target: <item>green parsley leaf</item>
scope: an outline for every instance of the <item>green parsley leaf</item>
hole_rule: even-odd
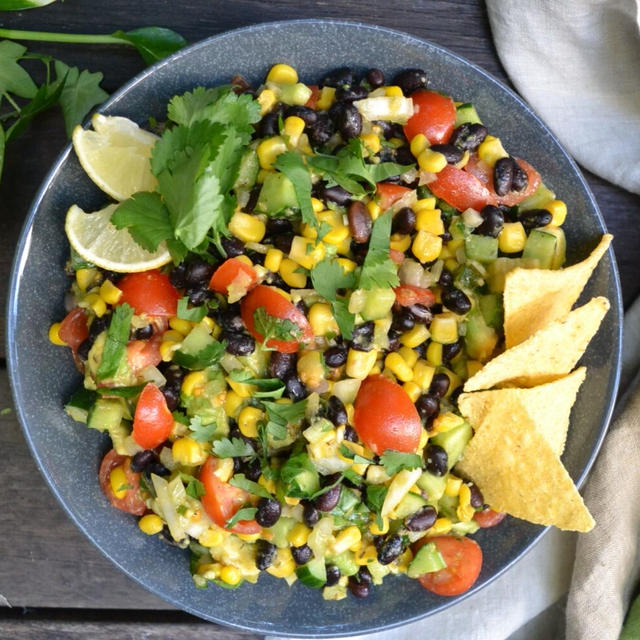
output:
[[[265,346],[270,339],[288,342],[299,339],[302,334],[301,328],[295,323],[287,319],[277,318],[271,315],[267,312],[265,307],[261,306],[256,309],[253,314],[254,324],[255,331],[263,337],[263,348],[267,350],[274,350],[270,347]]]
[[[376,515],[376,522],[379,528],[382,528],[383,522],[381,515],[381,510],[388,491],[388,487],[381,485],[368,485],[366,489],[366,496],[365,501],[367,505]]]
[[[374,464],[373,460],[366,458],[355,453],[344,444],[342,442],[340,446],[340,451],[341,455],[352,460],[353,460],[354,464]]]
[[[186,426],[188,426],[190,422],[189,418],[183,413],[180,411],[176,410],[171,413],[174,419],[174,420]]]
[[[231,439],[227,438],[223,438],[214,442],[212,446],[212,451],[214,455],[220,458],[243,457],[251,457],[255,456],[255,451],[249,444],[240,438],[234,438]]]
[[[190,419],[190,422],[188,426],[192,433],[191,436],[196,442],[210,442],[217,431],[217,424],[214,422],[203,426],[201,417],[196,415]]]
[[[272,495],[261,485],[246,478],[245,474],[235,474],[229,481],[230,485],[240,488],[250,493],[267,499],[272,498]]]
[[[338,289],[352,289],[356,283],[356,275],[352,272],[346,273],[339,264],[333,260],[325,258],[310,271],[312,282],[317,292],[330,302],[333,314],[343,337],[347,339],[351,339],[355,321],[355,316],[348,311],[348,299],[337,294]]]
[[[120,387],[98,387],[96,391],[99,396],[112,396],[125,398],[127,399],[134,398],[140,394],[146,384],[140,384],[140,385]]]
[[[391,225],[391,210],[376,219],[373,225],[368,251],[361,270],[359,281],[359,288],[370,289],[396,287],[399,283],[397,272],[397,266],[389,256],[389,244]]]
[[[207,307],[203,305],[199,307],[188,308],[189,302],[189,297],[185,296],[178,300],[177,307],[177,317],[186,320],[197,323],[201,321],[207,314]]]
[[[196,478],[194,476],[181,472],[180,475],[182,481],[187,483],[185,490],[187,494],[191,497],[195,499],[200,499],[205,493],[204,485]]]
[[[284,392],[285,386],[279,378],[254,378],[250,372],[246,370],[238,370],[230,371],[230,376],[232,380],[255,386],[259,390],[252,393],[253,397],[260,398],[281,398]]]
[[[255,516],[257,512],[257,507],[244,507],[240,509],[226,522],[225,527],[227,529],[232,529],[239,521],[243,521],[252,520]]]
[[[391,450],[386,450],[379,460],[384,467],[387,475],[391,476],[403,469],[411,469],[420,468],[422,465],[422,457],[416,454],[406,453]]]
[[[125,303],[116,307],[113,312],[111,322],[108,329],[103,351],[102,358],[96,373],[96,379],[100,381],[111,378],[117,373],[120,363],[126,352],[126,347],[128,343],[131,320],[134,313],[132,307]]]
[[[214,341],[202,349],[195,355],[189,354],[182,351],[178,350],[173,353],[173,362],[185,368],[192,370],[200,370],[217,364],[225,353],[226,346],[226,342],[220,342]]]
[[[151,26],[134,29],[126,32],[119,30],[111,35],[123,41],[129,43],[135,47],[147,65],[150,65],[170,55],[187,45],[186,41],[182,36],[168,28],[158,27]]]
[[[306,498],[312,495],[318,491],[320,482],[318,472],[306,453],[302,453],[289,457],[280,470],[280,477],[285,495],[292,497],[302,498]]]
[[[277,157],[275,164],[276,169],[282,172],[292,183],[299,206],[303,223],[314,227],[319,228],[319,223],[314,213],[311,201],[311,193],[312,189],[311,176],[309,170],[305,164],[302,156],[294,152],[285,152]]]
[[[295,424],[299,422],[306,413],[307,399],[295,403],[289,404],[282,404],[274,402],[262,401],[267,413],[268,420],[265,427],[265,432],[267,436],[271,436],[274,440],[282,440],[286,438],[288,434],[288,424]]]
[[[7,93],[12,93],[23,98],[33,98],[37,92],[37,87],[27,72],[19,65],[19,61],[27,51],[26,47],[14,42],[7,40],[0,41],[0,95]]]

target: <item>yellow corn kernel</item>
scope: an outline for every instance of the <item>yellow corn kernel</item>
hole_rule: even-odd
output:
[[[438,209],[420,209],[416,215],[416,229],[426,231],[437,236],[444,234],[444,223],[441,216],[441,211]]]
[[[169,321],[169,326],[174,330],[181,334],[181,336],[186,336],[190,332],[193,327],[193,323],[187,320],[176,317],[172,317]],[[166,339],[166,335],[163,335],[163,339]]]
[[[285,142],[281,136],[275,136],[262,140],[259,144],[256,151],[259,161],[261,169],[273,169],[276,158],[282,153],[287,152],[287,147]]]
[[[390,238],[389,248],[394,250],[399,251],[403,253],[408,249],[411,244],[412,237],[408,234],[392,234]]]
[[[99,292],[100,296],[104,302],[108,304],[113,305],[117,304],[122,296],[122,291],[115,285],[109,280],[105,280],[100,287]]]
[[[207,375],[204,371],[192,371],[184,377],[181,387],[182,393],[189,396],[197,395],[202,392],[203,387],[208,382]]]
[[[301,225],[301,233],[303,237],[311,239],[316,239],[318,235],[318,230],[313,226],[305,223]]]
[[[190,437],[185,437],[175,440],[172,446],[172,455],[175,461],[184,466],[192,466],[199,465],[204,463],[208,455],[203,449],[200,444]]]
[[[453,497],[458,496],[460,489],[462,485],[462,479],[457,477],[450,474],[447,478],[444,492],[446,496]]]
[[[172,360],[174,352],[180,347],[181,343],[171,340],[161,341],[159,349],[161,358],[163,362],[169,362]]]
[[[235,381],[230,377],[225,378],[227,383],[236,394],[242,398],[248,398],[252,395],[254,388],[253,386],[242,382]]]
[[[416,324],[414,327],[400,336],[400,340],[401,344],[410,348],[415,348],[427,340],[430,335],[429,330],[424,324]]]
[[[385,366],[393,372],[397,379],[403,382],[410,382],[413,378],[413,370],[402,357],[401,355],[396,352],[390,352],[385,359]]]
[[[297,116],[290,116],[284,119],[283,135],[287,137],[290,145],[296,147],[305,128],[305,123],[303,119]]]
[[[225,538],[225,534],[220,528],[214,527],[209,527],[199,536],[198,541],[202,546],[209,547],[214,547],[219,546],[223,542]]]
[[[445,312],[435,315],[430,326],[431,336],[433,340],[442,344],[450,344],[455,343],[458,339],[458,325],[456,317],[452,312]]]
[[[418,164],[421,170],[431,173],[438,173],[444,169],[447,165],[447,161],[445,155],[430,148],[425,148],[419,155],[417,158]]]
[[[447,412],[437,415],[432,424],[432,429],[438,432],[446,432],[460,425],[464,422],[463,418],[451,412]]]
[[[253,267],[253,263],[249,257],[247,255],[243,254],[234,258],[234,259],[242,262],[248,266],[249,266]]]
[[[455,389],[461,385],[461,381],[459,377],[454,372],[449,369],[442,367],[440,372],[446,374],[450,382],[448,390],[444,397],[447,398],[455,391]]]
[[[272,272],[278,272],[284,255],[282,251],[275,248],[271,248],[267,250],[264,263],[265,268]]]
[[[459,491],[459,504],[456,511],[456,514],[461,521],[466,522],[470,522],[475,513],[475,509],[470,505],[471,494],[469,486],[466,484],[462,484]]]
[[[298,82],[298,75],[296,70],[289,65],[283,63],[279,63],[272,66],[266,77],[266,82],[271,82],[279,84],[294,84]]]
[[[442,355],[442,349],[443,345],[440,343],[431,341],[428,345],[425,356],[428,363],[429,363],[435,367],[442,365],[443,360]]]
[[[432,536],[438,535],[442,535],[448,533],[451,529],[452,523],[450,519],[445,517],[442,517],[437,519],[432,527],[427,531],[427,535]]]
[[[558,227],[562,225],[566,219],[567,213],[567,208],[566,203],[560,200],[553,200],[545,205],[544,208],[552,214],[552,219],[550,225]]]
[[[201,325],[204,325],[209,332],[213,336],[211,337],[217,338],[220,334],[222,330],[220,326],[209,316],[205,316],[200,322]]]
[[[409,564],[413,558],[413,554],[410,548],[408,548],[398,557],[396,561],[398,570],[399,572],[406,573]]]
[[[298,263],[288,258],[283,258],[280,265],[279,272],[285,283],[293,288],[305,288],[307,281],[307,276]]]
[[[408,381],[403,384],[403,388],[411,400],[412,402],[416,402],[420,395],[421,395],[422,391],[421,387],[413,381]]]
[[[429,437],[429,433],[423,428],[422,427],[421,431],[419,443],[418,448],[420,450],[424,449],[428,441]]]
[[[499,138],[489,135],[487,135],[483,142],[479,146],[477,150],[478,157],[491,167],[493,167],[498,160],[509,155],[504,148]]]
[[[295,506],[299,504],[300,502],[300,498],[296,498],[287,496],[284,496],[284,501],[287,505],[291,506]]]
[[[230,566],[224,566],[220,571],[220,580],[227,584],[231,585],[235,585],[239,583],[242,579],[242,575],[236,567]]]
[[[386,534],[389,530],[389,519],[387,515],[382,518],[382,528],[378,527],[377,519],[375,519],[370,523],[369,528],[370,533],[374,535],[381,535]]]
[[[109,477],[110,486],[114,495],[117,499],[121,499],[125,497],[129,487],[127,478],[123,466],[119,465],[112,470]]]
[[[426,361],[421,359],[416,362],[413,369],[414,377],[413,379],[423,392],[429,389],[432,380],[435,373],[435,368]]]
[[[368,546],[359,549],[355,554],[355,562],[359,565],[366,565],[373,562],[377,559],[377,553],[376,549],[374,545],[366,545]]]
[[[349,273],[354,271],[357,266],[355,262],[346,258],[337,258],[337,262],[342,268],[345,273]]]
[[[352,525],[345,528],[336,535],[333,545],[333,553],[337,555],[338,554],[348,550],[353,546],[361,541],[361,533],[357,526]]]
[[[98,273],[97,269],[93,268],[86,268],[82,269],[78,269],[76,272],[76,282],[79,288],[82,292],[86,292],[93,284],[97,277]]]
[[[324,210],[324,203],[319,199],[315,197],[311,198],[312,207],[315,214],[317,214]]]
[[[181,342],[185,336],[183,334],[175,330],[168,330],[163,333],[162,337],[163,341],[171,342]]]
[[[237,419],[238,427],[242,434],[246,437],[253,438],[257,437],[258,433],[257,425],[263,417],[263,412],[256,407],[246,406],[240,412]]]
[[[260,105],[261,115],[264,115],[272,110],[276,103],[277,103],[278,99],[274,91],[270,89],[263,89],[257,97],[257,100]]]
[[[423,210],[436,210],[436,197],[428,197],[417,200],[411,207],[416,214]]]
[[[325,378],[325,368],[321,352],[319,351],[308,351],[299,356],[297,364],[297,372],[302,383],[310,388],[315,388],[322,384]]]
[[[345,407],[347,414],[348,419],[348,423],[352,424],[353,423],[354,415],[354,407],[353,403],[347,403],[346,402]]]
[[[338,246],[349,237],[349,229],[346,225],[340,224],[332,227],[332,229],[323,236],[322,241],[337,246]]]
[[[274,495],[276,491],[276,485],[274,479],[267,479],[264,475],[260,475],[258,480],[258,484],[262,486],[268,491]]]
[[[217,466],[213,473],[219,480],[223,482],[227,482],[233,474],[234,470],[234,465],[233,458],[219,458]]]
[[[226,415],[229,417],[235,418],[243,404],[244,399],[240,396],[233,390],[228,390],[225,396],[224,408]]]
[[[228,225],[229,231],[236,237],[245,242],[260,242],[264,237],[266,230],[265,224],[260,218],[240,211],[236,211],[231,218]]]
[[[307,543],[311,530],[309,527],[302,523],[297,523],[291,530],[287,536],[287,539],[291,546],[299,547]]]
[[[410,149],[412,154],[417,158],[424,150],[428,148],[429,143],[425,135],[420,133],[413,137],[410,143]]]
[[[266,570],[268,573],[278,578],[285,578],[292,575],[295,571],[296,567],[295,561],[294,561],[289,547],[277,549],[276,556],[273,563]]]
[[[330,87],[324,86],[320,91],[316,105],[317,110],[328,110],[332,105],[335,100],[335,94],[336,90],[334,87]]]
[[[207,580],[213,580],[218,578],[220,572],[221,566],[219,563],[205,563],[197,566],[197,574],[201,576]]]
[[[442,249],[443,242],[441,237],[423,230],[419,230],[414,239],[412,246],[412,252],[417,259],[423,263],[430,262],[438,258]]]
[[[106,313],[107,309],[105,301],[96,293],[90,293],[84,297],[84,301],[93,311],[97,317],[101,317]]]
[[[403,346],[398,349],[398,352],[410,367],[414,367],[418,359],[418,354],[415,350],[407,346]]]
[[[148,535],[154,535],[162,531],[163,527],[163,521],[158,515],[154,514],[146,514],[138,521],[138,525],[141,531]]]
[[[349,377],[362,380],[367,377],[374,366],[377,358],[377,351],[374,349],[368,352],[360,351],[353,349],[349,349],[346,365],[346,375]]]
[[[372,200],[365,204],[372,220],[374,221],[378,218],[381,213],[381,208],[379,204]]]
[[[402,90],[400,86],[393,85],[391,86],[387,86],[384,88],[385,96],[390,97],[403,97],[404,95]]]
[[[62,324],[58,322],[52,324],[49,329],[48,335],[50,342],[56,345],[61,346],[67,346],[67,344],[61,339],[59,335],[59,331]]]
[[[459,169],[463,169],[468,163],[470,156],[469,150],[465,150],[462,157],[454,166]]]
[[[260,538],[261,534],[260,533],[248,534],[240,534],[238,533],[234,535],[247,542],[254,542]]]
[[[368,134],[363,134],[359,137],[363,142],[365,146],[369,151],[370,153],[375,154],[379,152],[381,148],[381,143],[379,137],[374,133],[366,133]]]
[[[516,253],[522,251],[524,248],[527,237],[525,230],[521,222],[514,222],[512,223],[504,223],[503,227],[498,236],[498,245],[500,250],[504,253]]]
[[[459,265],[459,264],[456,259],[452,258],[445,260],[445,268],[451,272],[455,272]]]
[[[312,305],[308,313],[309,322],[315,336],[324,336],[328,333],[339,334],[339,329],[332,312],[329,303],[319,303],[319,302]]]
[[[483,364],[476,360],[467,360],[467,377],[470,378],[483,368]]]
[[[289,258],[293,260],[306,269],[311,269],[323,259],[325,255],[324,243],[317,243],[310,239],[299,236],[294,236],[289,254]]]

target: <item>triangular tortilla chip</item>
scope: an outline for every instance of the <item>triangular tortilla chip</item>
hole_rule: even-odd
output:
[[[517,268],[506,274],[504,294],[504,327],[506,348],[510,348],[522,342],[553,321],[565,319],[578,298],[596,266],[610,245],[613,236],[606,234],[588,258],[581,262],[561,270],[552,270]]]
[[[494,404],[487,413],[480,427],[465,449],[462,458],[456,465],[457,471],[475,482],[483,493],[485,502],[495,509],[537,524],[552,525],[564,530],[590,531],[595,523],[566,470],[543,436],[537,430],[523,407],[516,403],[511,405]]]
[[[530,387],[549,382],[569,373],[583,354],[610,306],[609,301],[603,297],[596,297],[586,304],[570,312],[566,320],[552,322],[522,343],[505,351],[491,360],[465,383],[464,388],[465,392],[491,388],[499,384],[510,383],[515,386]]]
[[[525,410],[537,429],[545,438],[554,453],[561,455],[564,449],[569,423],[570,413],[580,387],[585,378],[586,368],[582,366],[570,374],[553,382],[526,389],[513,388],[461,394],[458,400],[458,406],[462,414],[476,431],[490,408],[497,404],[507,407],[519,403]]]

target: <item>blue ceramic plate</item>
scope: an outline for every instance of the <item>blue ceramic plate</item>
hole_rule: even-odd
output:
[[[89,211],[102,207],[108,199],[85,176],[69,146],[46,178],[26,222],[17,251],[12,277],[8,316],[9,367],[15,399],[26,438],[48,484],[73,521],[104,554],[141,585],[180,608],[209,620],[257,632],[297,636],[330,637],[383,629],[410,622],[450,606],[461,598],[444,599],[426,592],[417,582],[403,577],[389,579],[365,601],[349,598],[336,603],[323,601],[320,593],[297,584],[292,587],[265,574],[256,586],[246,585],[234,592],[214,587],[203,590],[194,589],[185,554],[155,538],[140,535],[135,519],[108,506],[97,481],[97,468],[108,446],[107,438],[72,421],[63,413],[63,404],[81,381],[68,353],[47,342],[48,325],[64,316],[63,300],[68,281],[62,270],[69,250],[63,229],[65,212],[74,203]],[[143,125],[151,115],[162,121],[169,98],[196,86],[225,84],[238,72],[257,85],[274,62],[287,62],[298,69],[303,80],[315,83],[326,70],[347,65],[360,70],[378,66],[390,75],[405,67],[424,67],[434,88],[475,104],[488,129],[501,137],[507,149],[538,167],[546,182],[568,203],[570,213],[566,227],[570,262],[586,256],[604,231],[603,219],[579,171],[551,133],[517,96],[476,66],[432,44],[401,33],[359,24],[331,21],[300,21],[259,25],[222,34],[184,50],[144,72],[115,94],[101,109],[102,113],[127,116]],[[594,459],[608,424],[617,385],[621,332],[621,300],[615,262],[609,251],[593,276],[583,297],[605,295],[613,306],[582,361],[590,370],[573,411],[571,428],[563,460],[575,482],[581,483]],[[484,550],[485,562],[479,579],[469,596],[507,569],[537,541],[545,529],[510,518],[497,529],[480,531],[475,537]]]

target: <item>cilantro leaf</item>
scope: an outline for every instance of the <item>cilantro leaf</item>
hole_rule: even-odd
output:
[[[284,383],[279,378],[254,378],[250,372],[245,370],[234,370],[229,373],[232,380],[255,386],[258,390],[251,394],[257,398],[281,398],[285,389]]]
[[[214,442],[212,446],[212,450],[214,455],[220,458],[245,457],[255,456],[255,451],[249,444],[240,438],[234,438],[231,439],[227,438],[223,438]]]
[[[282,440],[288,436],[288,425],[298,423],[306,413],[307,399],[295,403],[287,404],[282,404],[274,402],[262,401],[267,413],[268,420],[265,427],[265,436],[269,435],[275,440]]]
[[[37,92],[37,87],[26,70],[21,67],[18,62],[24,55],[27,51],[26,47],[14,42],[7,40],[0,41],[0,95],[9,92],[23,98],[33,98]]]
[[[227,529],[232,529],[239,521],[243,521],[252,520],[255,516],[257,512],[257,507],[244,507],[240,509],[226,522],[225,527]]]
[[[207,315],[207,307],[203,305],[198,307],[188,308],[189,301],[189,297],[185,296],[178,300],[177,307],[177,316],[178,318],[198,323]]]
[[[340,300],[332,301],[331,303],[332,312],[340,331],[341,335],[348,340],[352,338],[354,326],[355,326],[355,317],[348,309],[348,301],[341,299]]]
[[[214,422],[203,426],[201,417],[197,415],[191,418],[188,426],[192,433],[191,436],[196,442],[210,442],[217,431],[217,424]]]
[[[246,478],[245,474],[235,474],[229,481],[230,485],[240,488],[254,495],[269,499],[273,496],[261,485]]]
[[[317,492],[320,484],[318,472],[306,453],[302,453],[289,457],[280,470],[280,477],[285,495],[298,498],[306,498]]]
[[[301,328],[295,323],[288,319],[278,318],[269,314],[264,306],[256,308],[253,314],[254,326],[255,330],[262,338],[263,348],[268,350],[273,349],[265,345],[271,339],[288,342],[299,339],[302,333]]]
[[[210,366],[217,364],[225,353],[226,346],[226,342],[220,342],[214,341],[195,354],[189,354],[177,349],[173,354],[173,361],[183,367],[188,369],[195,370],[203,369]]]
[[[365,501],[370,510],[376,514],[376,524],[381,530],[383,526],[383,520],[381,514],[381,510],[388,491],[388,487],[381,485],[368,485],[366,489],[366,494]]]
[[[192,125],[196,120],[205,119],[206,108],[217,101],[222,94],[229,89],[229,85],[212,88],[206,88],[202,86],[196,87],[193,91],[174,96],[169,103],[167,112],[168,118],[178,125]]]
[[[126,352],[126,347],[128,343],[131,320],[134,314],[132,307],[125,303],[116,307],[113,312],[111,322],[108,328],[101,361],[96,373],[97,380],[100,381],[111,378],[117,373],[120,363]]]
[[[198,479],[191,475],[181,472],[180,475],[182,481],[187,483],[185,488],[186,494],[195,499],[200,499],[205,493],[204,485]]]
[[[422,465],[422,458],[417,454],[405,453],[392,450],[386,450],[379,460],[384,467],[387,475],[391,476],[404,469],[411,469],[420,468]]]
[[[396,265],[389,256],[389,244],[391,225],[391,210],[376,219],[373,225],[369,246],[360,274],[359,287],[363,289],[387,288],[397,286],[399,282]]]
[[[145,386],[143,383],[139,385],[120,387],[98,387],[96,391],[99,396],[112,396],[126,398],[134,398],[140,394]]]
[[[285,152],[278,156],[275,163],[275,167],[285,175],[292,183],[299,206],[303,223],[318,228],[319,223],[314,213],[311,201],[312,184],[309,169],[305,165],[302,156],[294,152]]]
[[[340,448],[340,452],[342,456],[353,460],[354,464],[374,464],[374,461],[355,453],[349,448],[345,444],[341,443]]]
[[[135,47],[147,65],[151,65],[184,47],[187,43],[183,37],[174,31],[168,28],[151,26],[153,27],[142,27],[125,32],[121,30],[114,32],[112,36],[130,44]]]

